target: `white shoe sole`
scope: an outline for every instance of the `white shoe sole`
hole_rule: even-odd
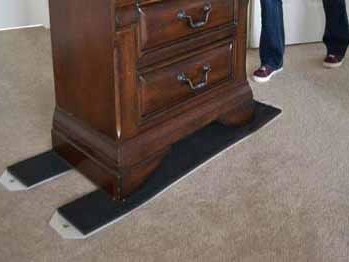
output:
[[[279,68],[281,69],[276,70],[273,72],[267,77],[260,77],[253,75],[252,78],[254,82],[261,83],[265,83],[271,80],[272,77],[279,73],[283,71],[283,68]]]
[[[341,62],[337,63],[331,63],[323,62],[323,66],[326,68],[332,69],[334,68],[338,68],[342,66],[343,62],[343,59]]]

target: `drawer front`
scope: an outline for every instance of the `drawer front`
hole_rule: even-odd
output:
[[[228,44],[218,47],[168,66],[163,67],[140,75],[140,103],[141,113],[143,117],[155,112],[159,112],[170,108],[193,97],[198,96],[204,92],[232,78],[232,56],[233,44]]]
[[[234,19],[234,1],[230,0],[213,0],[209,1],[197,0],[167,0],[141,6],[139,7],[140,17],[140,43],[142,50],[153,48],[183,38],[226,24],[233,23]]]

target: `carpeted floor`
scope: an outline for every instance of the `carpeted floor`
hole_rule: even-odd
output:
[[[283,108],[283,115],[269,125],[210,162],[157,198],[117,224],[87,240],[81,241],[64,241],[47,225],[56,208],[94,189],[90,183],[77,173],[59,179],[29,192],[11,193],[0,189],[0,261],[16,262],[21,261],[85,261],[224,261],[263,262],[304,261],[313,262],[349,261],[349,67],[349,61],[340,69],[333,71],[322,69],[321,64],[325,48],[320,44],[289,47],[286,56],[285,71],[269,84],[260,86],[252,83],[255,95],[258,100]],[[0,170],[17,161],[50,148],[50,129],[54,100],[49,33],[43,29],[21,30],[0,32]],[[257,51],[249,51],[249,73],[259,63]]]

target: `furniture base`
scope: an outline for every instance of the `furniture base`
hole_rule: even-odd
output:
[[[52,138],[53,148],[59,155],[65,159],[80,172],[91,181],[100,188],[104,190],[115,199],[113,200],[121,201],[126,197],[139,188],[154,171],[161,162],[167,151],[161,152],[148,159],[136,165],[129,167],[111,167],[102,162],[94,158],[59,132],[52,130]]]
[[[229,126],[240,126],[246,124],[253,118],[254,104],[250,87],[247,83],[234,87],[228,85],[222,88],[223,94],[228,93],[224,89],[236,88],[229,96],[221,95],[205,105],[187,113],[187,118],[179,116],[138,135],[134,138],[123,141],[118,141],[98,132],[71,116],[57,109],[55,112],[52,133],[52,141],[54,150],[80,172],[118,201],[122,201],[130,195],[138,190],[154,172],[175,143],[212,122],[217,121]]]
[[[222,115],[217,119],[217,121],[227,126],[233,126],[237,127],[245,125],[249,123],[252,119],[254,115],[255,105],[253,101],[249,102],[251,103],[246,103],[241,105],[241,106]]]

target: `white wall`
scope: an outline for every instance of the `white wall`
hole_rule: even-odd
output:
[[[321,41],[324,29],[325,19],[322,3],[322,0],[284,0],[284,13],[286,41],[287,44],[295,44]],[[261,27],[261,19],[260,0],[251,0],[251,20],[250,47],[255,48],[259,46],[259,42]],[[349,0],[347,0],[347,8],[349,13]]]
[[[0,29],[10,28],[14,27],[18,27],[34,25],[43,25],[49,28],[49,25],[48,0],[0,0]]]

